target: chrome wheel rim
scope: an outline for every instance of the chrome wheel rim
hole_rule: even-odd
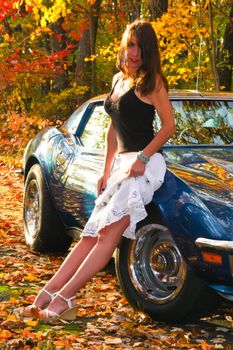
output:
[[[147,299],[159,304],[164,304],[176,298],[182,288],[187,272],[187,266],[167,228],[161,225],[153,224],[142,227],[137,233],[137,240],[132,241],[128,260],[130,276],[131,281],[136,289],[143,298]]]
[[[33,178],[28,184],[27,188],[26,189],[24,203],[24,219],[26,227],[26,238],[28,243],[30,244],[37,234],[39,222],[39,194],[37,181]]]

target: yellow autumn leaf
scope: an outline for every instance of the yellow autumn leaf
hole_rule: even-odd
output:
[[[13,8],[18,9],[19,9],[21,4],[20,1],[15,2],[13,4]]]
[[[186,72],[186,68],[179,68],[178,71],[181,75],[182,74]]]
[[[7,34],[6,34],[2,37],[4,37],[4,41],[7,42],[9,42],[10,38],[11,37]]]
[[[44,17],[43,17],[40,22],[42,28],[45,28],[46,26],[46,21]]]
[[[37,12],[34,16],[35,20],[39,20],[40,17],[38,13]]]
[[[9,302],[12,304],[18,304],[19,302],[16,298],[12,297],[10,297]]]
[[[26,276],[23,278],[27,281],[33,282],[34,281],[38,281],[42,280],[40,279],[34,275],[30,274]]]
[[[101,315],[101,316],[105,316],[111,314],[112,312],[112,311],[111,307],[107,307],[104,311],[101,311],[97,313]]]
[[[204,5],[203,9],[206,10],[209,4],[210,0],[206,0],[206,1]]]
[[[97,55],[92,55],[90,56],[85,58],[84,61],[86,62],[90,61],[94,61],[96,59]]]
[[[8,315],[7,319],[6,317],[6,321],[16,321],[17,317],[16,319],[16,315],[12,314],[10,315]]]
[[[56,4],[61,7],[63,6],[63,0],[56,0]]]
[[[38,320],[30,320],[26,322],[26,325],[29,326],[34,327],[38,325]]]
[[[26,0],[25,2],[28,6],[32,6],[33,4],[31,0]]]

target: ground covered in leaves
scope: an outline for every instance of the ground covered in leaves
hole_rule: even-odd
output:
[[[149,349],[153,350],[168,349],[191,349],[199,350],[221,349],[228,350],[233,349],[233,334],[232,307],[230,303],[222,305],[213,315],[200,321],[187,324],[171,325],[155,322],[145,315],[135,311],[128,305],[120,290],[115,275],[105,271],[100,273],[78,293],[79,308],[76,321],[66,324],[58,322],[52,325],[28,318],[19,318],[15,316],[14,309],[30,304],[39,290],[53,274],[62,261],[63,257],[40,255],[29,251],[24,242],[22,216],[23,178],[17,171],[18,165],[0,158],[0,282],[0,349],[53,349],[66,350],[75,349],[104,350],[119,349],[136,350]]]

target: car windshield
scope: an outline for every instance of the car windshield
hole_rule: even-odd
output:
[[[213,100],[173,100],[172,102],[176,123],[176,134],[169,140],[168,144],[208,144],[225,145],[233,143],[233,101]],[[155,118],[155,130],[159,130],[160,126],[159,118]]]
[[[64,130],[65,129],[69,130],[69,132],[75,134],[76,131],[79,124],[88,105],[88,103],[86,102],[77,108],[72,114],[63,124],[61,128]]]

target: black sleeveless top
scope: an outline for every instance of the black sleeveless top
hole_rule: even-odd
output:
[[[112,93],[116,84],[115,84],[104,102],[105,111],[111,116],[112,124],[116,132],[119,153],[126,152],[138,152],[147,146],[154,137],[153,122],[155,114],[155,110],[154,106],[144,102],[138,98],[132,88],[122,95],[121,95],[117,101],[113,101],[111,98]]]

